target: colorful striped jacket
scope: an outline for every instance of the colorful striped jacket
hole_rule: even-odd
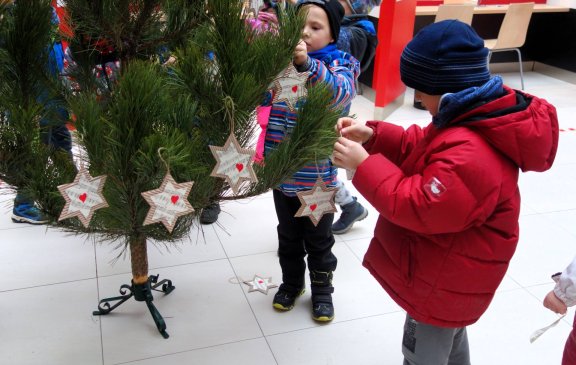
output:
[[[356,93],[355,82],[360,72],[359,63],[354,57],[347,53],[341,51],[337,51],[323,58],[326,62],[310,57],[305,69],[299,69],[300,73],[305,71],[309,72],[307,84],[312,85],[322,82],[331,86],[333,90],[333,104],[344,109],[343,114],[347,115],[349,111],[351,102]],[[269,90],[264,105],[272,105],[266,133],[264,149],[264,157],[272,151],[289,135],[296,124],[297,110],[291,111],[285,102],[272,103],[273,91]],[[278,187],[285,195],[295,196],[298,191],[311,189],[320,174],[327,186],[331,187],[335,185],[337,170],[328,158],[322,158],[315,164],[306,165]],[[335,53],[339,57],[333,57]]]

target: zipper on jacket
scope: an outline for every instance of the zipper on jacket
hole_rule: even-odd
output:
[[[414,265],[415,265],[413,255],[414,246],[414,242],[410,239],[406,239],[404,242],[402,262],[401,268],[403,277],[407,287],[413,287]]]

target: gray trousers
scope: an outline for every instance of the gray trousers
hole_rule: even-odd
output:
[[[353,197],[351,193],[346,187],[341,179],[337,178],[336,181],[336,185],[337,191],[335,195],[335,203],[341,206],[354,202],[354,201]]]
[[[403,365],[470,365],[469,345],[467,336],[466,327],[458,328],[445,328],[418,322],[416,321],[407,314],[404,326],[404,332],[402,344],[402,352],[404,356],[404,360]]]

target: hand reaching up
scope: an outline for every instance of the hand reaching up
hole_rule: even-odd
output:
[[[374,132],[372,128],[368,127],[364,124],[353,119],[348,117],[343,117],[338,120],[336,125],[336,129],[340,134],[341,136],[346,138],[352,141],[360,143],[366,143],[372,136]]]
[[[345,168],[349,170],[355,170],[365,159],[369,157],[368,153],[361,144],[352,140],[348,139],[344,137],[340,137],[337,141],[334,146],[333,157],[333,161],[337,166]]]

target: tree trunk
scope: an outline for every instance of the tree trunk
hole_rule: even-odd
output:
[[[146,237],[142,235],[138,235],[130,238],[129,246],[130,244],[131,261],[133,280],[133,284],[143,284],[147,282],[148,278],[148,269],[147,248],[147,244]]]

